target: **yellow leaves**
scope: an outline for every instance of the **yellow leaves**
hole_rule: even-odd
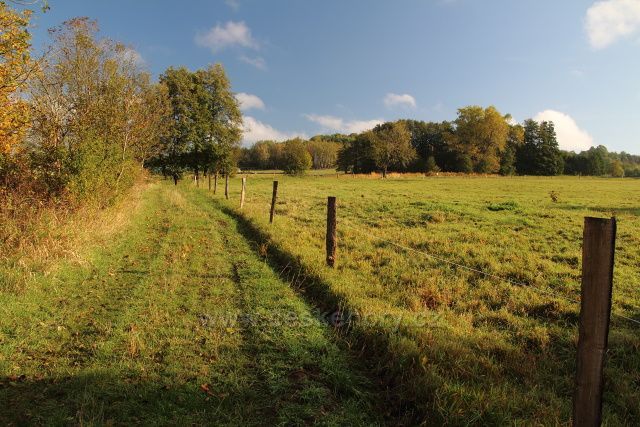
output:
[[[2,30],[0,34],[0,154],[11,153],[22,140],[29,124],[28,105],[20,99],[20,92],[25,86],[27,77],[33,66],[30,55],[30,35],[27,29],[31,12],[27,11],[19,13],[12,10],[4,3],[0,1],[0,26]]]

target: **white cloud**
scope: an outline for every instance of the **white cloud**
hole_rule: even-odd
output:
[[[591,46],[596,49],[601,49],[610,45],[620,38],[634,34],[640,27],[640,0],[603,0],[595,3],[588,9],[586,19],[585,26]]]
[[[399,107],[403,107],[416,108],[416,101],[414,97],[408,94],[400,94],[388,93],[384,99],[384,103],[387,108]]]
[[[241,55],[238,59],[241,61],[253,66],[261,70],[266,70],[267,66],[266,61],[261,57],[249,57],[245,55]]]
[[[593,138],[585,131],[579,128],[575,120],[570,116],[564,113],[553,110],[546,110],[537,114],[533,119],[537,121],[551,121],[554,123],[558,142],[561,149],[576,152],[587,150],[593,145]]]
[[[356,120],[348,121],[338,117],[326,115],[305,114],[304,116],[309,120],[322,126],[324,129],[348,134],[355,133],[359,133],[373,128],[377,125],[383,123],[383,121],[378,119],[365,121]]]
[[[247,111],[251,109],[255,109],[264,110],[265,108],[265,104],[258,96],[246,93],[240,92],[235,95],[236,98],[240,105],[241,111]]]
[[[228,6],[235,11],[236,11],[239,9],[240,5],[240,1],[238,0],[226,0],[225,2],[227,5]]]
[[[196,45],[209,48],[215,53],[232,46],[238,46],[255,49],[259,49],[259,43],[252,37],[250,28],[243,22],[237,22],[229,21],[222,26],[218,24],[206,32],[197,34],[195,38]]]
[[[265,140],[281,141],[294,138],[296,137],[307,138],[307,135],[303,133],[293,132],[289,133],[280,131],[267,124],[260,121],[250,116],[243,116],[243,133],[244,135],[243,140],[245,144],[250,144],[258,141]]]

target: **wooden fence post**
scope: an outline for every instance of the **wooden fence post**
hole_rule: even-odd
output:
[[[218,180],[218,172],[216,172],[214,178],[214,196],[217,192]]]
[[[229,197],[229,191],[228,193],[229,187],[229,177],[228,172],[225,176],[225,197],[228,201]]]
[[[337,240],[337,222],[336,201],[336,197],[328,197],[327,210],[327,222],[326,245],[326,262],[329,267],[334,267],[336,258]]]
[[[575,387],[573,407],[573,426],[594,427],[601,426],[604,359],[607,349],[611,308],[616,230],[616,219],[591,218],[587,216],[584,223],[581,304]]]
[[[275,212],[277,198],[278,186],[278,181],[273,181],[273,189],[271,205],[270,214],[270,223],[273,223]]]
[[[244,204],[245,200],[246,184],[246,177],[243,177],[242,180],[242,185],[240,201],[240,209],[243,209]]]
[[[211,174],[209,171],[207,175],[208,179],[208,190],[211,191]]]

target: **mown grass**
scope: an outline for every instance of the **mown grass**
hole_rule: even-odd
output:
[[[577,339],[580,287],[582,225],[584,216],[618,217],[618,226],[613,313],[640,320],[640,244],[640,181],[631,179],[499,177],[410,177],[385,180],[358,178],[332,173],[298,178],[279,175],[248,175],[247,198],[244,210],[238,214],[239,179],[232,180],[230,201],[223,201],[220,191],[213,199],[246,223],[244,236],[255,241],[259,251],[317,305],[338,305],[359,315],[346,338],[359,350],[373,372],[387,387],[387,405],[396,404],[406,419],[429,424],[534,424],[549,425],[570,423]],[[606,425],[640,425],[640,330],[638,325],[613,315],[605,376],[604,417]],[[325,205],[329,194],[338,198],[339,255],[335,271],[324,266]],[[280,182],[275,224],[267,224],[273,178]],[[519,286],[448,263],[461,265],[525,285]],[[430,254],[435,258],[399,248],[390,242]]]
[[[147,424],[152,425],[368,425],[382,423],[381,412],[374,396],[374,386],[357,368],[359,362],[339,345],[340,340],[303,300],[261,258],[236,228],[236,220],[215,206],[204,192],[184,185],[178,188],[159,183],[144,188],[139,205],[122,207],[131,220],[105,243],[83,246],[82,263],[74,259],[51,260],[51,268],[32,270],[25,287],[0,290],[0,423],[4,425],[44,424],[111,425]],[[24,275],[24,269],[16,269],[15,276]]]

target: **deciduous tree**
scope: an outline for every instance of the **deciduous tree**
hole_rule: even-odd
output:
[[[31,58],[30,51],[30,35],[28,31],[29,20],[31,15],[31,11],[17,12],[13,10],[4,2],[0,2],[0,27],[1,31],[0,38],[0,156],[7,156],[16,150],[18,145],[22,142],[29,124],[29,110],[28,105],[20,96],[26,85],[27,79],[34,68],[34,63]]]
[[[411,136],[405,124],[401,122],[395,122],[378,125],[370,134],[372,153],[372,158],[377,166],[382,172],[384,179],[390,167],[405,167],[411,163],[416,157],[416,152],[411,143]]]

